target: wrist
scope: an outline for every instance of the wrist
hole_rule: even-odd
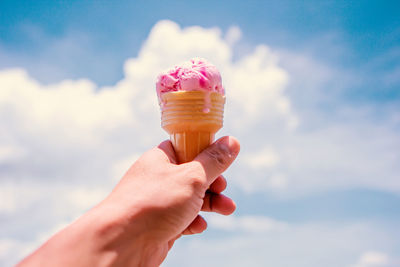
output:
[[[92,209],[77,220],[53,236],[41,247],[28,257],[18,264],[18,266],[73,266],[77,267],[84,266],[158,266],[161,262],[158,261],[154,262],[156,258],[152,257],[154,252],[158,250],[160,246],[154,239],[151,243],[146,237],[144,229],[140,229],[137,224],[132,223],[132,218],[126,218],[114,207],[104,203]]]
[[[148,232],[140,211],[126,211],[115,207],[122,207],[115,203],[109,203],[106,201],[93,209],[89,213],[91,224],[96,225],[93,230],[93,242],[96,246],[95,249],[97,256],[98,263],[107,266],[158,266],[161,262],[154,255],[159,254],[160,249],[163,247],[161,242],[149,237]]]

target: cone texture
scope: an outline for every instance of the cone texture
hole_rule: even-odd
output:
[[[183,163],[191,161],[203,150],[213,142],[215,134],[223,125],[223,115],[225,99],[221,94],[212,92],[211,95],[201,91],[180,91],[176,92],[163,93],[162,97],[163,105],[161,109],[161,122],[162,128],[168,132],[178,158],[178,163]]]

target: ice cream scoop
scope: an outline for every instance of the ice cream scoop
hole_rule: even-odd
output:
[[[176,66],[162,73],[158,77],[156,87],[161,110],[161,127],[170,134],[170,138],[175,150],[179,164],[193,160],[199,153],[213,142],[216,132],[223,126],[223,115],[225,99],[225,91],[222,85],[220,73],[215,66],[203,59],[195,58]]]
[[[209,95],[214,92],[225,95],[224,87],[222,85],[221,75],[216,67],[212,64],[201,58],[194,58],[189,61],[183,63],[161,73],[158,77],[156,87],[159,103],[163,104],[162,95],[169,92],[182,91],[201,91],[206,93],[204,110],[206,113],[209,109],[210,101]]]

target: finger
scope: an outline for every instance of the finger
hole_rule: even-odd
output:
[[[192,162],[188,163],[189,164],[197,165],[196,168],[200,167],[205,174],[206,181],[208,186],[224,171],[230,166],[238,154],[240,149],[240,145],[238,141],[233,137],[226,136],[219,139],[213,144],[199,154]]]
[[[165,155],[166,156],[166,160],[171,163],[177,164],[176,154],[175,153],[174,149],[170,140],[165,140],[160,145],[159,144],[157,148],[162,151]]]
[[[211,212],[215,212],[224,215],[228,215],[232,214],[235,210],[236,209],[236,205],[234,201],[228,197],[222,194],[217,194],[209,192],[205,195],[203,204],[201,209],[202,211]]]
[[[208,190],[213,193],[217,193],[218,194],[222,192],[226,189],[227,185],[227,182],[225,178],[221,175],[220,174],[210,186]]]
[[[201,233],[207,228],[207,223],[202,216],[198,215],[197,216],[188,227],[184,230],[182,234],[185,235],[189,235]]]

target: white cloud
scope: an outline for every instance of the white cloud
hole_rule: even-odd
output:
[[[112,177],[116,180],[114,181],[119,181],[131,166],[140,156],[140,154],[136,153],[117,161],[114,162],[112,169]]]
[[[47,85],[38,82],[23,69],[7,69],[0,71],[0,191],[0,216],[5,217],[0,234],[3,239],[0,265],[7,261],[13,251],[23,248],[25,243],[12,238],[22,231],[24,240],[37,240],[38,233],[45,233],[45,229],[73,219],[103,198],[133,161],[146,150],[167,137],[160,127],[159,112],[154,85],[157,74],[163,69],[195,56],[207,58],[220,69],[227,92],[224,133],[237,135],[241,141],[243,153],[231,172],[231,182],[241,193],[267,192],[279,195],[294,196],[338,188],[364,187],[400,193],[399,173],[400,147],[399,135],[396,129],[400,118],[398,108],[392,109],[348,107],[339,104],[334,111],[328,113],[326,107],[319,107],[318,103],[334,97],[334,93],[327,92],[326,86],[339,78],[344,85],[354,82],[349,75],[344,75],[307,56],[275,50],[262,43],[250,53],[232,60],[233,51],[232,47],[241,37],[240,28],[232,27],[224,36],[219,28],[206,29],[199,27],[182,28],[172,21],[161,21],[153,27],[137,56],[125,62],[123,79],[114,85],[100,88],[88,79],[66,80]],[[210,220],[214,228],[224,227],[251,235],[250,239],[235,237],[232,244],[225,240],[218,243],[231,248],[239,255],[242,249],[251,256],[253,246],[272,248],[277,245],[288,245],[291,253],[306,262],[306,257],[314,257],[298,240],[304,241],[318,251],[322,249],[309,242],[308,235],[319,245],[335,237],[323,231],[332,231],[329,227],[318,229],[290,227],[283,244],[275,233],[272,239],[268,234],[286,229],[285,224],[266,217],[248,216]],[[276,255],[269,253],[275,263],[279,256],[292,263],[283,249]],[[352,232],[342,228],[340,233],[350,244]],[[27,233],[24,226],[28,215],[33,228]],[[331,260],[335,258],[323,251],[321,260]],[[357,229],[353,228],[359,240],[364,240]],[[341,252],[338,242],[333,241],[335,250]],[[262,250],[254,259],[263,259]],[[376,116],[378,109],[383,112],[381,117]],[[242,261],[233,255],[239,265]],[[265,234],[257,237],[256,232]]]
[[[304,53],[278,50],[276,54],[289,77],[286,93],[290,100],[296,114],[294,121],[295,128],[288,131],[283,126],[271,121],[266,122],[259,120],[258,125],[251,128],[242,137],[243,152],[239,159],[240,169],[235,171],[242,174],[232,178],[238,189],[251,193],[258,192],[267,192],[276,195],[292,197],[317,192],[347,188],[365,188],[400,193],[399,173],[400,147],[398,128],[400,113],[397,103],[387,105],[383,103],[351,103],[340,94],[360,83],[355,73],[330,66]],[[276,164],[272,164],[275,158],[279,159]],[[277,155],[272,157],[271,150]]]
[[[77,188],[72,190],[66,195],[68,201],[75,206],[80,210],[83,211],[87,210],[95,205],[105,198],[109,193],[109,189],[107,190],[98,188],[92,189],[81,188]]]
[[[50,183],[41,181],[35,182],[18,181],[14,182],[0,183],[0,193],[1,197],[0,206],[0,216],[2,219],[0,222],[0,266],[10,266],[14,264],[23,257],[30,253],[57,231],[61,229],[98,203],[111,191],[112,187],[106,185],[100,181],[98,186],[83,187],[75,184],[69,184],[68,181],[61,183]]]
[[[274,167],[278,164],[280,159],[276,152],[269,148],[265,148],[261,150],[251,153],[245,154],[247,155],[242,156],[242,160],[251,167],[256,169],[261,168],[270,168]]]
[[[46,86],[41,85],[28,76],[25,71],[18,69],[0,71],[0,84],[3,86],[0,94],[0,104],[2,109],[9,111],[2,116],[2,120],[9,124],[14,123],[16,128],[18,126],[20,131],[29,131],[27,134],[45,136],[51,139],[63,137],[69,142],[78,141],[91,142],[97,140],[100,135],[104,135],[110,130],[131,119],[129,116],[129,105],[125,102],[129,99],[126,93],[118,89],[112,92],[105,90],[96,91],[96,86],[90,81],[84,79],[75,81],[63,81],[57,84]]]
[[[222,132],[238,136],[242,143],[243,153],[239,159],[240,173],[250,173],[244,182],[241,175],[235,175],[231,180],[237,187],[245,192],[265,191],[291,195],[347,187],[366,187],[399,192],[398,165],[400,146],[398,135],[394,129],[399,120],[393,119],[393,110],[386,111],[388,119],[383,118],[379,123],[372,122],[370,118],[376,109],[363,110],[342,106],[333,114],[318,110],[314,106],[294,111],[291,105],[300,103],[297,98],[301,93],[286,92],[286,88],[298,83],[304,88],[297,88],[315,102],[323,98],[318,89],[336,78],[338,72],[309,57],[285,51],[275,51],[265,45],[259,45],[250,53],[232,61],[232,43],[227,40],[240,38],[240,28],[232,27],[226,34],[225,40],[218,28],[206,29],[199,27],[180,28],[178,24],[170,21],[160,21],[153,28],[136,58],[127,59],[124,67],[125,77],[115,85],[99,88],[91,81],[86,79],[61,81],[50,85],[44,85],[36,81],[21,69],[9,69],[0,71],[0,130],[0,177],[6,181],[23,180],[72,181],[81,185],[92,183],[109,186],[117,181],[127,168],[142,152],[165,138],[166,134],[160,129],[159,112],[154,87],[154,81],[159,71],[194,56],[204,57],[215,63],[221,71],[227,92],[225,127]],[[279,66],[280,59],[289,71]],[[3,205],[3,210],[10,209]]]
[[[139,154],[165,137],[159,126],[159,113],[154,86],[155,78],[160,70],[192,57],[201,56],[209,59],[216,64],[223,74],[225,84],[228,94],[228,101],[226,109],[226,127],[243,131],[244,127],[252,127],[258,120],[282,122],[289,127],[293,127],[293,114],[290,107],[290,102],[283,93],[287,78],[285,71],[277,66],[277,57],[265,44],[258,47],[252,53],[232,63],[232,49],[227,41],[223,39],[219,28],[205,29],[198,27],[190,27],[182,29],[176,23],[169,21],[161,21],[154,26],[148,38],[136,58],[128,59],[125,65],[125,78],[113,86],[99,88],[91,81],[86,79],[61,81],[50,85],[43,85],[36,81],[21,69],[8,69],[0,71],[0,110],[4,110],[0,116],[2,132],[18,137],[11,144],[7,144],[7,157],[16,157],[16,151],[23,151],[26,158],[34,158],[34,162],[17,162],[8,167],[7,173],[0,173],[2,177],[30,179],[43,176],[60,179],[68,178],[78,180],[83,176],[90,180],[90,176],[96,176],[97,180],[108,179],[115,158],[122,160],[133,153]],[[98,167],[91,173],[89,168],[90,164]],[[2,138],[0,143],[9,141]],[[106,154],[112,150],[113,156]]]
[[[278,221],[268,217],[264,216],[252,216],[248,215],[246,216],[223,216],[212,214],[208,214],[207,219],[209,226],[213,228],[218,229],[225,231],[235,231],[255,233],[261,233],[271,231],[279,231],[284,230],[288,227],[287,223]]]
[[[2,196],[3,200],[3,201],[0,202],[0,214],[16,212],[16,200],[12,192],[9,191],[3,188],[0,188],[0,192]]]
[[[36,233],[33,239],[26,240],[14,239],[10,238],[0,239],[0,266],[12,266],[18,263],[22,259],[31,253],[57,232],[70,223],[65,222],[63,223],[59,223],[49,229],[45,230],[44,232]]]
[[[26,209],[30,204],[31,201],[34,201],[39,198],[40,194],[35,188],[30,185],[26,186],[16,182],[13,183],[11,182],[0,183],[0,193],[1,197],[0,208],[0,215],[10,215],[18,212],[18,211]],[[42,188],[39,189],[43,190]]]
[[[369,251],[362,254],[358,262],[353,266],[356,267],[368,267],[379,266],[383,267],[385,266],[389,266],[389,258],[387,254],[381,252],[375,251]]]
[[[45,232],[44,228],[74,219],[106,195],[125,170],[140,154],[166,137],[160,127],[159,114],[154,82],[159,71],[195,56],[206,57],[221,70],[228,95],[226,127],[241,129],[244,124],[250,127],[266,114],[264,120],[288,122],[293,115],[290,108],[290,101],[282,94],[287,78],[285,71],[276,65],[276,55],[265,45],[259,46],[254,52],[232,63],[232,42],[240,37],[238,28],[233,28],[227,36],[230,41],[225,40],[219,28],[207,29],[199,27],[180,28],[175,22],[161,21],[155,25],[136,58],[128,59],[124,67],[124,78],[114,85],[100,88],[89,79],[65,80],[47,85],[38,82],[23,69],[4,69],[0,71],[0,141],[1,153],[0,172],[2,200],[0,213],[15,225],[12,230],[3,227],[5,232],[0,232],[1,236],[10,237],[22,231],[26,240],[37,240],[37,233]],[[22,223],[28,215],[36,228],[29,232],[23,232]],[[258,82],[252,86],[248,86],[253,80]]]
[[[378,123],[370,122],[368,118],[373,113],[368,111],[359,118],[355,111],[346,110],[346,115],[350,122],[338,122],[333,120],[328,123],[323,123],[316,128],[310,130],[304,128],[290,132],[266,134],[265,139],[274,146],[272,151],[270,144],[260,144],[260,148],[249,150],[245,148],[239,160],[237,168],[241,175],[231,178],[237,186],[244,189],[248,192],[260,192],[267,191],[275,193],[282,193],[292,197],[298,195],[321,191],[360,187],[400,193],[400,184],[399,179],[400,167],[397,163],[400,159],[400,141],[396,128],[396,123],[383,119]],[[260,133],[255,139],[263,138]],[[273,184],[281,184],[282,186],[270,186]],[[245,144],[251,142],[244,139]],[[244,181],[241,177],[247,177]],[[310,122],[306,123],[311,126]]]
[[[241,39],[242,35],[241,29],[237,26],[231,26],[228,30],[225,35],[225,39],[227,43],[231,46],[232,46],[238,41]]]
[[[92,207],[106,197],[112,188],[112,184],[106,184],[100,181],[98,186],[91,185],[90,187],[84,187],[80,185],[70,184],[66,181],[63,183],[49,183],[45,181],[39,181],[35,182],[29,181],[18,181],[13,182],[9,181],[0,183],[0,193],[2,200],[0,203],[0,216],[11,216],[26,212],[33,213],[49,212],[45,218],[49,220],[58,220],[57,215],[64,216],[71,218],[76,218],[83,212]]]
[[[396,228],[386,228],[381,225],[363,222],[339,223],[326,222],[306,223],[290,223],[260,216],[238,216],[231,219],[208,219],[209,227],[201,236],[185,237],[178,241],[168,256],[164,266],[202,266],[206,265],[217,266],[294,266],[298,267],[321,266],[329,267],[340,266],[351,266],[363,254],[360,262],[371,264],[361,266],[379,266],[392,267],[396,266],[394,261],[389,261],[397,252],[385,253],[364,254],[371,246],[380,251],[388,251],[391,245],[396,246],[400,242],[394,238],[390,238],[390,232]]]
[[[4,266],[10,266],[15,265],[18,258],[23,256],[27,253],[22,252],[27,249],[26,248],[26,244],[17,240],[13,239],[0,239],[0,263]]]
[[[221,69],[223,74],[225,87],[227,88],[228,101],[227,106],[227,117],[235,118],[235,121],[230,122],[236,131],[241,131],[252,126],[259,121],[268,122],[273,122],[279,120],[284,121],[283,126],[295,127],[296,116],[292,113],[290,106],[290,102],[284,94],[284,89],[287,84],[288,77],[286,71],[277,66],[277,55],[264,45],[257,46],[253,53],[242,58],[226,68]]]
[[[5,163],[11,161],[19,160],[24,157],[24,151],[22,148],[15,146],[7,145],[7,144],[3,146],[0,146],[0,163]]]

